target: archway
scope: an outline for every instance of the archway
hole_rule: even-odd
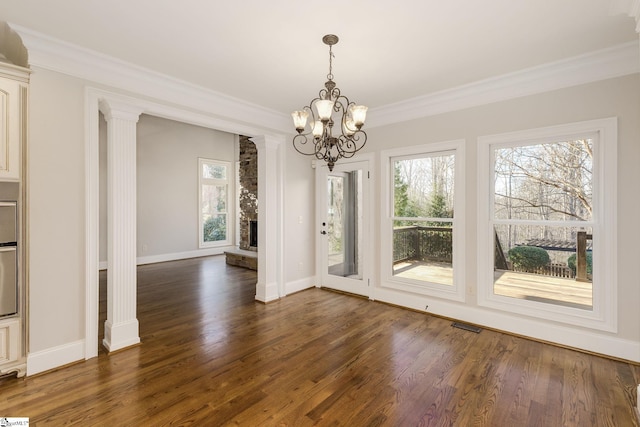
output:
[[[121,224],[109,237],[111,268],[116,269],[107,299],[111,306],[105,326],[105,345],[111,352],[139,342],[135,302],[135,275],[130,274],[135,262],[135,236],[127,235],[126,230],[131,228],[132,221],[135,229],[135,187],[131,195],[131,175],[135,176],[135,160],[131,162],[131,151],[127,155],[126,144],[135,143],[135,122],[142,113],[229,132],[251,136],[258,149],[258,178],[264,185],[259,185],[258,200],[260,208],[258,216],[259,241],[265,242],[258,254],[258,280],[256,284],[256,300],[266,302],[279,298],[283,291],[282,257],[283,249],[281,208],[283,189],[283,147],[284,135],[267,135],[263,131],[229,120],[224,120],[186,110],[88,87],[86,109],[86,201],[85,208],[86,249],[85,266],[86,292],[85,359],[96,357],[98,353],[98,313],[99,175],[99,111],[105,112],[115,119],[113,128],[108,131],[110,143],[120,145],[123,157],[113,156],[112,174],[123,174],[121,182],[111,182],[110,186],[121,185],[125,195],[117,202]]]

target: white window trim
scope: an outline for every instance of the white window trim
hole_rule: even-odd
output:
[[[205,158],[198,158],[198,237],[199,241],[197,246],[201,249],[228,246],[232,244],[233,238],[235,218],[234,212],[235,202],[230,202],[231,195],[235,195],[235,172],[231,162]],[[202,185],[205,183],[219,185],[223,184],[228,186],[226,192],[227,198],[226,203],[227,209],[226,216],[227,214],[226,223],[227,227],[226,236],[227,237],[224,241],[204,242],[202,214]],[[203,178],[202,173],[203,164],[216,164],[225,166],[227,170],[226,180],[214,179],[207,179]]]
[[[477,247],[478,261],[478,305],[547,320],[555,321],[588,328],[612,332],[617,332],[617,244],[617,118],[607,118],[535,129],[478,137],[478,185],[477,189],[478,239]],[[593,278],[593,311],[500,296],[493,293],[493,250],[494,240],[491,217],[493,195],[492,176],[492,157],[494,147],[527,141],[541,142],[545,140],[581,136],[594,133],[598,135],[594,145],[593,173],[594,191],[593,197],[594,209],[591,221],[595,238],[593,255],[595,268]]]
[[[417,294],[437,297],[450,300],[464,302],[466,290],[465,271],[466,267],[465,258],[465,210],[465,139],[449,141],[406,147],[381,151],[381,169],[382,175],[380,193],[382,197],[381,227],[380,232],[381,239],[380,268],[381,286],[389,288]],[[440,153],[455,153],[454,189],[453,248],[453,285],[446,285],[395,277],[392,273],[393,245],[393,201],[394,177],[391,165],[391,159],[406,156],[417,156],[422,154],[430,156]]]

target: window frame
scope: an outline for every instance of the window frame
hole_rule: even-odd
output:
[[[232,167],[232,163],[227,161],[198,157],[198,240],[199,238],[198,247],[201,249],[218,247],[231,245],[233,240],[233,232],[234,228],[231,221],[234,216],[234,205],[230,203],[232,194],[235,195],[235,187],[233,183],[235,179],[235,172]],[[225,213],[226,217],[226,239],[224,240],[209,242],[204,242],[204,232],[203,228],[204,224],[202,210],[203,206],[202,193],[204,185],[226,185],[226,196],[225,205],[227,208]],[[207,178],[203,177],[203,166],[207,164],[226,167],[226,179]]]
[[[465,140],[453,140],[381,151],[381,170],[383,178],[381,182],[381,193],[383,200],[383,205],[380,234],[381,238],[380,267],[381,286],[387,288],[461,302],[465,301],[466,290],[465,271],[465,243],[466,239],[465,224]],[[393,224],[396,219],[394,209],[394,172],[393,161],[401,159],[428,157],[435,157],[439,155],[454,155],[454,200],[453,204],[454,216],[450,219],[453,229],[452,244],[453,284],[449,285],[398,277],[393,275]]]
[[[477,189],[478,235],[477,249],[478,259],[478,305],[485,307],[578,326],[613,332],[617,331],[617,271],[616,267],[617,251],[616,241],[617,231],[617,118],[608,118],[478,137],[478,185]],[[494,244],[493,225],[506,223],[494,218],[494,189],[495,149],[500,148],[536,144],[589,137],[593,139],[592,202],[594,206],[591,221],[546,221],[546,225],[577,226],[591,227],[593,235],[593,263],[595,267],[592,282],[592,310],[588,310],[497,295],[493,292]],[[532,221],[521,220],[524,225]]]

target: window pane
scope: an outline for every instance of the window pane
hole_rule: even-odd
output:
[[[212,214],[226,212],[227,192],[227,185],[202,185],[202,214]]]
[[[589,139],[574,140],[507,148],[495,149],[495,201],[494,210],[496,219],[517,219],[567,221],[574,220],[590,221],[592,217],[593,195],[592,171],[593,167],[593,141]]]
[[[453,285],[453,272],[452,235],[453,230],[451,222],[425,221],[394,221],[393,238],[393,276],[447,285]]]
[[[556,227],[525,225],[496,225],[494,244],[494,293],[498,295],[583,309],[592,311],[592,276],[593,272],[592,257],[592,232],[590,228],[584,229],[577,227]]]
[[[203,238],[204,242],[222,241],[226,240],[226,214],[206,215],[206,213],[203,217]]]
[[[394,173],[394,217],[403,217],[453,218],[454,182],[454,154],[449,155],[397,160],[393,161]]]
[[[213,179],[218,179],[227,180],[227,169],[225,165],[204,163],[202,165],[203,168],[202,173],[202,178]]]
[[[327,176],[327,217],[326,227],[327,249],[327,260],[328,274],[359,279],[363,278],[361,269],[362,263],[362,170],[352,171]]]

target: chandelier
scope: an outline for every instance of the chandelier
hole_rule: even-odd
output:
[[[327,76],[327,81],[317,97],[301,110],[292,113],[295,128],[298,133],[293,139],[293,146],[300,153],[304,155],[314,155],[317,159],[326,161],[328,168],[332,171],[336,161],[342,158],[350,158],[365,145],[368,136],[361,129],[365,122],[367,107],[362,105],[357,105],[341,94],[340,90],[333,81],[332,66],[333,53],[332,48],[339,40],[336,35],[325,35],[322,40],[329,48],[329,72]]]

